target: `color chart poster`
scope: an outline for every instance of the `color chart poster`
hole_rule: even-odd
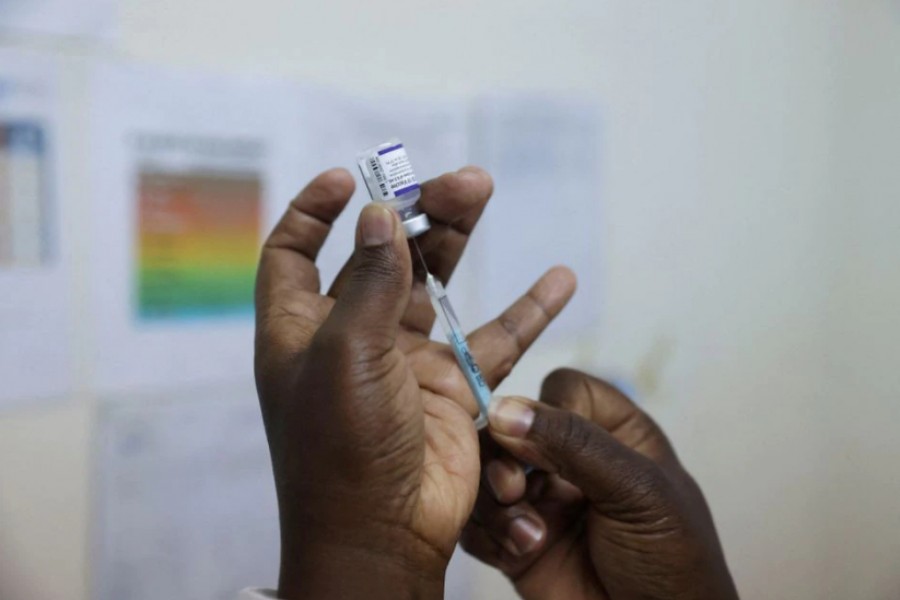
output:
[[[128,63],[98,63],[90,74],[90,297],[96,350],[93,354],[96,387],[101,393],[127,399],[133,392],[252,381],[254,320],[253,297],[256,266],[271,214],[282,211],[301,185],[296,166],[302,163],[302,138],[294,85],[288,82],[218,76],[196,71],[167,70]]]
[[[200,319],[252,315],[254,282],[261,238],[263,211],[263,180],[256,163],[262,156],[262,144],[253,141],[144,135],[138,138],[140,161],[135,179],[137,210],[134,297],[135,314],[140,321],[155,321],[165,319]]]

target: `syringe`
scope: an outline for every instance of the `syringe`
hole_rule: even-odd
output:
[[[417,242],[413,238],[413,242],[426,273],[426,289],[439,322],[453,351],[459,366],[479,407],[479,416],[474,423],[479,431],[488,424],[488,409],[491,399],[491,390],[485,381],[480,369],[470,351],[467,343],[466,336],[461,327],[442,283],[428,271],[424,258]]]

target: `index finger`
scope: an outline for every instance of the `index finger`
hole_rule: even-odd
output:
[[[318,270],[315,265],[315,260],[331,229],[332,224],[350,200],[355,187],[354,179],[346,169],[332,169],[317,176],[294,199],[269,236],[262,249],[257,279],[256,298],[258,307],[265,307],[275,297],[284,292],[305,292],[318,293],[320,285]]]
[[[566,267],[558,266],[549,270],[520,298],[495,319],[475,330],[469,337],[469,345],[480,366],[488,385],[493,389],[501,383],[530,346],[563,309],[575,292],[576,282],[574,273]]]
[[[432,228],[417,239],[430,272],[446,284],[449,280],[484,209],[493,192],[493,181],[489,174],[479,167],[467,166],[454,173],[448,173],[423,184],[420,207],[430,217]]]

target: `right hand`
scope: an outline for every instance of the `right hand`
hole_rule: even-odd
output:
[[[706,503],[698,486],[680,464],[667,438],[654,422],[613,386],[575,370],[558,370],[545,379],[541,392],[541,404],[522,398],[501,398],[490,409],[490,439],[484,436],[482,484],[474,513],[460,540],[467,551],[506,573],[523,599],[613,600],[639,598],[670,599],[731,599],[738,598]],[[518,460],[540,469],[527,476]]]

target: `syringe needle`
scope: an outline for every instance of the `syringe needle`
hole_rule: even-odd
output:
[[[416,238],[412,238],[412,243],[415,248],[424,270],[427,275],[429,273],[427,265],[422,252],[417,242]]]

